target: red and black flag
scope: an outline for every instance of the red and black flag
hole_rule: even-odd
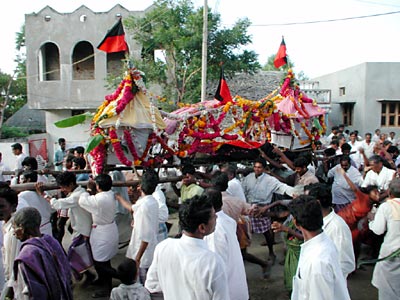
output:
[[[288,63],[287,62],[286,45],[284,39],[282,36],[282,41],[278,51],[275,57],[274,61],[274,65],[277,69],[278,68]]]
[[[232,97],[230,93],[230,91],[224,76],[223,66],[221,66],[221,72],[220,81],[216,92],[214,98],[224,103],[230,102],[232,101]]]
[[[122,21],[120,18],[117,23],[109,30],[104,38],[97,47],[98,49],[106,52],[107,53],[119,52],[124,51],[129,51],[128,45],[127,44],[125,40],[125,34],[123,26]]]

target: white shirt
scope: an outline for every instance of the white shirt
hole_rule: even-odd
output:
[[[246,202],[246,199],[241,182],[236,178],[234,178],[228,181],[228,187],[226,191],[227,193],[240,199],[245,202]]]
[[[236,221],[227,215],[222,210],[216,213],[217,217],[215,231],[204,238],[210,250],[220,255],[223,261],[228,280],[228,285],[230,300],[249,300],[248,286],[247,286],[245,269],[239,243],[236,234],[237,225]]]
[[[21,170],[23,169],[22,162],[27,155],[25,153],[21,153],[18,155],[16,155],[16,158],[14,170]]]
[[[343,219],[339,216],[333,211],[323,218],[323,229],[326,234],[332,240],[338,251],[339,257],[340,266],[342,270],[344,276],[346,279],[348,275],[355,270],[355,258],[352,240],[351,232],[348,226]]]
[[[168,206],[167,208],[166,202],[166,198],[164,193],[161,188],[161,186],[159,183],[156,188],[156,189],[152,195],[157,200],[159,207],[159,223],[163,223],[168,221],[169,215]]]
[[[104,225],[114,223],[116,201],[114,197],[114,193],[111,190],[109,191],[97,193],[96,195],[91,195],[86,192],[81,194],[79,200],[79,205],[88,212],[92,214],[93,224],[98,225]]]
[[[66,198],[62,198],[58,199],[53,198],[50,202],[52,207],[57,210],[65,209],[69,209],[69,215],[71,222],[71,226],[74,231],[74,238],[80,234],[89,237],[90,235],[92,223],[92,217],[90,213],[86,210],[79,206],[79,201],[80,195],[86,192],[85,189],[80,186],[78,186],[75,190],[70,193]]]
[[[12,287],[14,283],[13,268],[15,258],[19,253],[20,246],[21,242],[18,240],[14,234],[14,231],[12,227],[13,216],[9,221],[3,224],[2,228],[3,236],[3,244],[2,251],[4,270],[4,275],[7,282],[7,287]]]
[[[245,177],[242,184],[244,192],[246,196],[247,202],[254,204],[267,204],[271,203],[273,194],[275,193],[282,194],[282,195],[286,193],[287,195],[292,196],[294,192],[294,188],[287,185],[281,182],[274,177],[264,173],[260,175],[256,178],[254,172]]]
[[[394,175],[396,171],[391,169],[389,169],[384,166],[382,166],[382,168],[379,174],[375,172],[372,170],[368,171],[362,184],[362,187],[366,187],[369,185],[377,185],[379,189],[383,190],[387,190],[391,181],[392,181]]]
[[[293,279],[293,290],[291,298],[293,300],[349,300],[350,298],[347,288],[347,284],[340,267],[339,262],[338,253],[334,244],[326,234],[323,232],[311,239],[304,242],[301,246],[300,256],[296,273]]]
[[[11,175],[2,175],[3,171],[10,171],[10,168],[2,162],[0,162],[0,181],[6,182],[4,181],[10,181],[11,179]]]
[[[332,186],[332,200],[333,204],[342,204],[351,203],[355,198],[355,194],[347,182],[344,177],[340,172],[341,167],[340,163],[329,170],[327,176],[328,178],[333,177],[334,179]],[[361,186],[363,181],[361,173],[354,167],[350,166],[346,173],[349,178],[357,187]]]
[[[380,251],[379,258],[389,255],[400,248],[400,219],[396,219],[394,218],[391,205],[396,205],[396,203],[390,204],[389,201],[397,201],[397,204],[400,208],[400,198],[396,198],[387,201],[383,203],[379,206],[374,219],[369,223],[369,227],[375,234],[380,235],[386,233]]]
[[[368,144],[365,140],[361,142],[361,146],[364,150],[364,152],[367,158],[370,158],[374,153],[375,142],[372,141]]]
[[[137,200],[137,201],[132,207],[133,213],[133,221],[134,223],[130,242],[127,251],[126,256],[134,260],[140,247],[142,241],[148,243],[147,247],[142,256],[140,262],[140,268],[149,268],[152,262],[155,248],[157,244],[157,237],[159,229],[159,222],[158,201],[151,195],[147,195]]]
[[[153,262],[147,274],[147,279],[144,286],[152,293],[163,291],[164,300],[176,300],[180,299],[189,300],[229,300],[227,280],[222,259],[216,254],[208,249],[206,242],[201,239],[189,237],[184,233],[180,239],[176,239],[168,238],[157,245],[154,255]]]
[[[89,193],[85,192],[81,194],[78,202],[81,207],[89,212],[92,216],[93,223],[91,232],[90,233],[90,243],[94,260],[97,261],[102,262],[110,260],[118,251],[118,242],[119,238],[117,225],[114,221],[115,213],[116,201],[114,197],[114,192],[110,190],[111,191],[100,192],[95,195],[89,195]]]
[[[39,212],[41,216],[41,220],[40,231],[43,234],[47,234],[52,236],[52,229],[50,221],[51,215],[54,211],[49,203],[41,196],[37,192],[33,191],[23,191],[18,194],[18,205],[16,209],[17,211],[25,207],[32,207],[36,208]]]

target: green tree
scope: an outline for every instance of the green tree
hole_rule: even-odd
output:
[[[24,105],[27,101],[26,76],[26,57],[22,50],[25,46],[25,26],[23,26],[20,32],[16,33],[16,47],[18,54],[15,60],[17,65],[13,75],[6,74],[0,71],[0,93],[1,91],[0,100],[0,139],[2,134],[3,122],[7,119]]]
[[[145,72],[147,81],[161,84],[166,98],[171,100],[171,109],[175,108],[178,102],[195,103],[200,100],[201,82],[201,71],[203,8],[195,9],[190,0],[169,0],[165,1],[157,0],[151,10],[143,17],[131,17],[123,21],[126,29],[132,31],[134,37],[142,46],[141,60],[134,60],[135,65]],[[232,28],[226,28],[220,29],[220,15],[208,11],[208,42],[207,75],[208,81],[218,80],[220,73],[220,63],[224,62],[224,70],[227,77],[231,76],[236,72],[246,72],[252,74],[261,67],[258,62],[257,55],[254,51],[242,50],[241,47],[251,43],[251,37],[246,33],[251,22],[247,19],[242,19],[237,21]],[[155,60],[154,51],[162,48],[165,54],[165,61]]]
[[[262,70],[267,71],[286,71],[290,68],[292,68],[294,67],[294,63],[291,61],[289,57],[287,57],[287,61],[288,63],[279,68],[276,68],[274,65],[274,60],[276,56],[277,55],[273,54],[269,56],[266,63],[262,66]]]

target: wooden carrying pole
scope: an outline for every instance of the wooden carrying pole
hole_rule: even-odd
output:
[[[17,192],[20,192],[28,190],[35,191],[35,183],[22,183],[24,184],[11,185],[10,187]],[[129,181],[113,181],[113,186],[116,187],[125,187],[136,186],[140,184],[140,180],[133,180]],[[44,183],[43,186],[43,190],[55,190],[60,188],[60,186],[55,182],[52,182],[48,183]],[[160,178],[159,182],[162,183],[172,182],[176,182],[180,181],[184,177],[180,176],[178,177]],[[88,183],[88,181],[80,181],[76,183],[81,186],[86,187]]]

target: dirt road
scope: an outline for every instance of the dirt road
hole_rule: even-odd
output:
[[[245,262],[245,265],[251,300],[286,300],[290,299],[284,288],[283,281],[283,266],[279,264],[283,257],[282,244],[278,236],[276,240],[275,250],[277,257],[276,263],[272,268],[270,279],[262,279],[261,274],[261,270],[259,266]],[[376,289],[371,285],[371,281],[373,266],[366,266],[364,270],[359,270],[348,279],[348,286],[352,300],[373,300],[378,299],[378,294]],[[265,246],[259,246],[263,240],[263,236],[259,235],[253,235],[252,245],[248,249],[249,252],[263,259],[267,259],[267,251]],[[91,299],[91,294],[95,291],[95,287],[91,286],[84,288],[77,284],[74,289],[74,299],[79,300],[86,300]],[[126,248],[120,250],[117,256],[113,258],[112,262],[113,266],[117,266],[120,261],[125,256]],[[175,214],[170,216],[170,222],[174,224],[171,229],[170,236],[173,236],[177,231],[177,216]],[[114,282],[115,287],[120,283],[116,280]],[[185,299],[175,299],[178,300],[187,300]]]

